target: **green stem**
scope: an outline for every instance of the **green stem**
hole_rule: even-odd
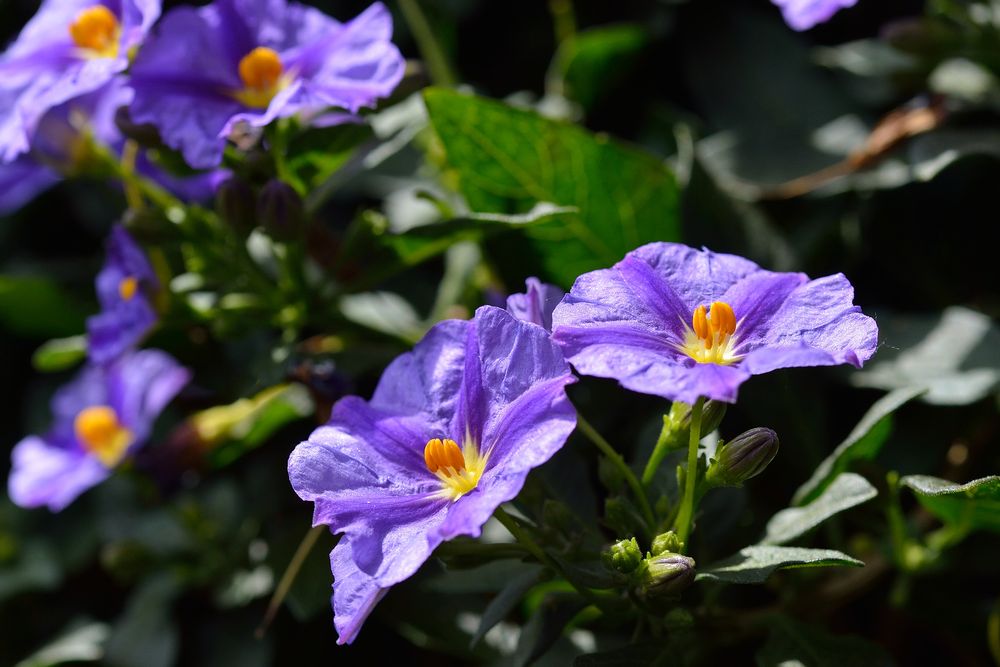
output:
[[[561,45],[566,42],[573,39],[576,34],[576,22],[572,0],[549,0],[549,9],[553,19],[555,34],[557,45]]]
[[[642,475],[642,483],[645,488],[649,488],[653,481],[656,473],[664,458],[670,450],[671,438],[673,432],[669,425],[666,417],[664,417],[663,427],[659,435],[653,451],[648,460]]]
[[[619,469],[636,498],[645,519],[650,529],[655,531],[656,519],[642,485],[624,459],[596,430],[583,416],[578,413],[577,418],[578,427],[583,434],[596,445],[601,452]]]
[[[298,547],[287,568],[281,578],[269,603],[263,619],[255,634],[258,639],[263,637],[292,586],[306,559],[320,535],[327,527],[320,525],[312,528],[305,536]]]
[[[899,474],[891,470],[886,476],[888,490],[886,510],[894,559],[896,566],[904,571],[908,571],[907,546],[907,532],[899,500]]]
[[[421,8],[416,0],[399,0],[399,6],[410,29],[426,64],[431,81],[437,86],[448,87],[453,87],[457,82],[446,56],[435,36],[433,30]]]
[[[698,480],[698,472],[697,468],[699,447],[701,435],[702,414],[705,401],[704,397],[699,397],[693,406],[688,451],[687,468],[685,479],[684,494],[675,525],[675,529],[681,542],[685,544],[686,549],[695,507],[695,492]]]

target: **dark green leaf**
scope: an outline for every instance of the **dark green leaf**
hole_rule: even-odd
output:
[[[526,571],[513,578],[490,602],[484,610],[478,627],[470,643],[471,647],[480,641],[486,633],[509,614],[531,588],[543,580],[543,569],[539,567],[532,571]]]
[[[178,591],[176,582],[168,575],[157,575],[157,577],[141,585],[132,595],[123,615],[115,625],[107,647],[106,664],[115,667],[171,667],[175,661],[179,646],[178,631],[171,618],[171,606]]]
[[[762,583],[777,569],[832,566],[863,566],[862,562],[838,551],[821,549],[762,545],[745,547],[738,553],[701,570],[695,580],[716,580],[730,583],[747,584]]]
[[[562,67],[567,96],[573,99],[589,110],[628,70],[648,42],[645,30],[640,26],[632,24],[622,24],[597,27],[580,32],[571,40],[566,40],[556,59]]]
[[[836,514],[874,498],[878,492],[865,478],[853,473],[846,472],[837,476],[829,486],[816,498],[804,506],[785,509],[774,515],[767,524],[763,544],[784,544],[801,536],[827,519]]]
[[[587,605],[577,595],[552,594],[545,598],[521,632],[516,650],[512,658],[513,665],[523,667],[530,664],[549,649],[562,635],[568,622]]]
[[[910,387],[891,392],[879,400],[869,409],[843,442],[818,466],[812,477],[795,492],[792,500],[793,504],[800,505],[813,501],[829,485],[832,480],[846,470],[853,460],[870,460],[876,457],[892,430],[892,414],[903,405],[923,393],[924,389],[917,387]]]
[[[757,654],[756,662],[759,667],[841,667],[847,665],[854,667],[889,667],[893,662],[884,649],[859,637],[833,635],[821,629],[798,622],[783,616],[775,616],[766,622],[770,632],[768,640]]]
[[[0,275],[0,323],[9,330],[22,336],[46,338],[76,335],[84,329],[84,314],[80,307],[69,299],[53,281],[41,277]]]
[[[645,665],[666,664],[668,663],[657,663],[656,660],[665,650],[662,644],[656,643],[643,643],[641,644],[634,644],[607,651],[583,655],[576,658],[573,663],[573,667],[633,667],[637,665]]]
[[[958,528],[981,529],[1000,532],[1000,477],[992,476],[975,480],[963,485],[934,477],[922,475],[904,476],[899,483],[911,489],[925,508],[947,524]]]
[[[544,118],[531,111],[516,109],[497,102],[433,88],[424,94],[432,124],[443,144],[449,165],[457,172],[460,189],[472,209],[481,212],[524,212],[540,201],[578,208],[579,212],[523,230],[542,270],[552,279],[567,286],[581,273],[615,263],[628,251],[647,242],[679,238],[677,186],[673,175],[661,160],[633,148],[590,134],[576,126]]]

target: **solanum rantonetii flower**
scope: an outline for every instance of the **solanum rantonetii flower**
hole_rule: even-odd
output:
[[[552,327],[552,313],[565,294],[563,290],[554,285],[543,283],[535,277],[529,277],[526,281],[526,292],[509,295],[507,299],[507,310],[519,319],[537,324],[550,331]]]
[[[461,535],[476,536],[499,505],[517,496],[530,470],[548,460],[564,443],[576,424],[576,413],[564,390],[574,379],[560,351],[541,327],[518,320],[504,310],[484,305],[471,321],[450,320],[438,324],[410,351],[389,364],[370,402],[354,396],[339,400],[328,423],[293,451],[288,466],[292,486],[301,498],[315,503],[313,522],[343,535],[331,555],[334,583],[333,605],[340,644],[352,642],[369,613],[389,587],[413,575],[441,542]]]
[[[128,68],[128,52],[140,43],[160,13],[160,0],[46,0],[0,59],[0,83],[5,89],[18,91],[15,97],[0,106],[0,160],[8,162],[29,149],[36,130],[46,112],[82,95],[98,90]]]
[[[854,6],[858,0],[772,0],[781,10],[786,23],[792,28],[799,31],[807,30],[818,24],[828,20],[841,9]]]
[[[612,268],[582,274],[553,314],[554,337],[576,369],[582,374],[614,378],[628,389],[693,404],[701,397],[735,403],[739,386],[751,376],[786,367],[833,365],[847,363],[859,367],[877,350],[877,324],[853,304],[854,289],[842,273],[810,281],[806,274],[770,272],[743,258],[670,243],[653,243],[634,250]]]
[[[45,436],[27,436],[15,446],[12,455],[12,469],[8,482],[9,497],[21,507],[46,506],[54,512],[63,509],[83,492],[107,478],[115,467],[146,442],[158,415],[189,380],[189,372],[166,353],[156,350],[145,350],[125,355],[110,365],[87,365],[73,381],[58,391],[52,400],[53,426]]]
[[[135,122],[156,125],[165,144],[181,152],[192,167],[205,168],[217,165],[221,159],[227,137],[239,122],[262,128],[278,118],[297,115],[314,124],[330,125],[348,120],[361,109],[390,94],[402,78],[406,63],[391,41],[392,25],[391,15],[381,3],[375,3],[355,19],[342,24],[311,7],[282,0],[219,0],[203,8],[181,7],[169,11],[140,51],[130,72],[137,95],[130,111]],[[323,115],[331,108],[341,109],[341,113]]]
[[[94,362],[103,363],[110,361],[136,346],[156,323],[157,315],[151,300],[152,293],[160,287],[156,275],[145,254],[122,226],[114,226],[106,244],[107,254],[105,265],[97,276],[96,285],[101,312],[89,318],[87,322],[89,356]]]

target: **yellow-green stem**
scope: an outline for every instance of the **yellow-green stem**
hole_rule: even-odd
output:
[[[675,529],[681,542],[687,546],[695,507],[695,492],[698,481],[698,453],[701,435],[702,414],[705,401],[704,397],[699,397],[692,408],[690,433],[684,491],[681,505],[675,525]]]

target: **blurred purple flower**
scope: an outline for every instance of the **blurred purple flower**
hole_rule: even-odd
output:
[[[140,43],[160,13],[160,0],[46,0],[15,41],[0,58],[0,87],[17,93],[13,98],[0,100],[0,160],[7,163],[29,149],[37,128],[46,112],[80,96],[100,89],[128,67],[128,51]]]
[[[634,250],[612,268],[582,274],[553,314],[554,338],[579,373],[617,379],[625,388],[693,404],[699,396],[734,403],[739,386],[752,375],[787,367],[833,365],[847,362],[859,368],[877,349],[877,326],[853,304],[854,289],[842,273],[810,281],[805,274],[767,272],[744,258],[668,243],[653,243]]]
[[[124,145],[124,138],[115,122],[116,110],[132,101],[133,91],[126,85],[123,77],[116,77],[103,87],[55,107],[43,115],[30,139],[30,151],[20,155],[8,164],[0,164],[0,215],[13,212],[66,177],[87,172],[91,155],[92,142],[97,142],[120,154]],[[189,176],[173,176],[165,172],[140,153],[136,162],[136,171],[185,200],[194,201],[208,199],[228,173],[222,169]],[[19,91],[0,89],[0,109],[13,102]]]
[[[101,312],[87,320],[89,358],[96,363],[106,363],[135,347],[155,324],[157,320],[157,314],[151,302],[151,295],[160,287],[157,278],[143,251],[122,226],[114,226],[108,240],[106,261],[96,280],[98,298],[101,305]]]
[[[16,445],[12,454],[12,469],[8,483],[8,492],[12,501],[22,507],[48,506],[51,511],[61,511],[83,492],[107,478],[113,469],[145,442],[158,415],[189,379],[189,372],[167,354],[157,350],[144,350],[124,356],[109,366],[88,366],[69,384],[56,393],[51,404],[54,420],[53,428],[44,436],[27,436]]]
[[[772,0],[781,10],[786,23],[795,30],[800,31],[808,30],[818,24],[828,20],[841,9],[854,6],[858,0]]]
[[[576,424],[575,412],[563,389],[575,379],[557,347],[541,328],[520,321],[501,309],[484,305],[471,321],[446,321],[436,325],[412,351],[397,358],[386,370],[370,402],[351,395],[336,403],[329,424],[318,429],[292,452],[288,467],[291,483],[299,497],[315,503],[313,525],[327,524],[344,535],[331,554],[334,583],[333,607],[340,643],[351,643],[371,610],[388,588],[414,574],[440,543],[460,535],[476,536],[499,505],[517,496],[529,471],[549,459],[564,443]]]
[[[283,0],[219,0],[203,8],[180,7],[169,12],[139,53],[131,71],[136,98],[130,112],[135,122],[155,124],[167,145],[182,152],[189,165],[198,168],[215,167],[221,160],[226,139],[238,122],[261,128],[280,117],[321,114],[333,106],[354,113],[392,92],[404,74],[404,59],[390,40],[393,25],[388,10],[378,2],[350,22],[341,24],[315,9]],[[323,121],[329,125],[350,118],[346,117]]]
[[[552,312],[566,293],[557,286],[543,283],[534,277],[529,277],[526,281],[526,292],[510,295],[507,300],[507,310],[518,319],[536,324],[551,332],[552,326]]]

